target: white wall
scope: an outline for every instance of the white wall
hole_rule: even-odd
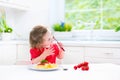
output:
[[[18,10],[16,9],[6,8],[7,18],[9,25],[14,29],[13,38],[14,39],[20,39],[25,40],[29,38],[29,33],[32,28],[36,25],[40,24],[50,27],[55,23],[57,22],[64,21],[64,0],[9,0],[12,2],[16,2],[17,5],[18,3],[22,5],[26,6],[26,5],[30,7],[29,10],[25,11]]]
[[[28,4],[30,8],[31,9],[27,11],[15,10],[17,9],[6,8],[6,10],[7,20],[10,26],[12,26],[12,27],[14,30],[14,38],[12,39],[20,39],[24,40],[28,39],[30,30],[36,25],[41,24],[48,26],[49,26],[49,0],[29,0],[29,1],[28,3],[27,1],[27,6]],[[12,0],[14,1],[18,1],[18,3],[20,3],[22,4],[23,2],[25,5],[27,0],[24,0],[24,2],[19,0]]]
[[[64,21],[64,1],[66,0],[50,0],[49,3],[49,10],[50,14],[49,15],[50,25],[53,25],[54,23]]]

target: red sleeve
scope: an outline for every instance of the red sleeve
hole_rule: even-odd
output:
[[[56,55],[56,57],[59,53],[59,49],[57,44],[53,44],[54,49],[55,51],[54,52]]]
[[[30,49],[31,59],[35,58],[39,56],[39,53],[37,49],[33,48]]]

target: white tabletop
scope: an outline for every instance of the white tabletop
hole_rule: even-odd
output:
[[[0,65],[0,80],[120,80],[120,65],[110,64],[90,64],[89,67],[90,67],[89,71],[82,71],[81,69],[77,70],[74,70],[73,67],[75,65],[61,65],[59,69],[54,71],[40,71],[30,70],[28,67],[28,65]],[[63,70],[63,68],[68,68],[68,70],[66,71]]]

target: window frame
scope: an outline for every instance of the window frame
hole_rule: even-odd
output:
[[[120,31],[118,32],[113,31],[115,30],[96,30],[90,29],[92,30],[73,30],[69,33],[73,33],[69,35],[67,33],[68,36],[72,35],[72,36],[68,38],[70,39],[67,38],[69,37],[63,39],[64,38],[61,39],[61,37],[58,38],[59,40],[76,40],[74,41],[79,40],[77,41],[82,40],[95,40],[100,41],[98,40],[102,41],[100,40],[105,41],[120,41]],[[54,23],[58,22],[65,21],[65,0],[51,0],[54,1],[54,2],[55,3],[51,2],[50,1],[51,5],[55,5],[54,8],[50,8],[52,9],[50,12],[51,14],[50,16],[53,15],[53,13],[51,11],[55,10],[54,11],[55,13],[59,13],[55,15],[57,16],[53,16],[51,17],[53,18],[54,17],[54,20],[52,19],[50,18],[51,23],[50,21],[51,27]],[[63,34],[62,35],[60,31],[59,33],[61,34],[58,34],[62,36]],[[55,31],[52,32],[55,33]]]

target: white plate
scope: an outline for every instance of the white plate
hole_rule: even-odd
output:
[[[52,71],[60,69],[58,68],[60,67],[51,68],[47,69],[41,68],[35,68],[37,67],[34,67],[38,65],[36,64],[32,65],[29,65],[29,69],[33,70],[42,71]]]

